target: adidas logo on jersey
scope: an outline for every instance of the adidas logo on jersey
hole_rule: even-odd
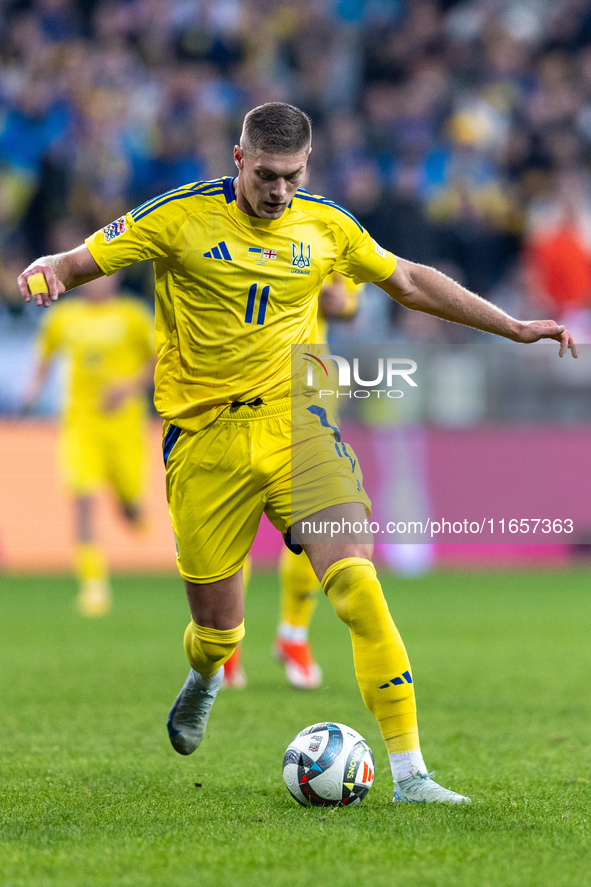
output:
[[[204,257],[209,258],[232,261],[232,258],[226,245],[224,241],[221,241],[209,251],[204,253]]]
[[[405,683],[412,684],[412,678],[409,671],[405,671],[402,676],[398,676],[384,684],[380,685],[379,689],[385,689],[392,685],[401,685]]]

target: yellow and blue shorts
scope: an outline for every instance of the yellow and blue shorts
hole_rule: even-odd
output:
[[[141,499],[144,491],[147,459],[147,430],[144,411],[131,410],[122,415],[83,415],[67,417],[62,426],[60,445],[60,459],[65,482],[72,494],[76,496],[93,495],[106,485],[112,486],[118,498],[125,503],[136,503]]]
[[[364,490],[358,462],[351,448],[342,444],[340,434],[330,413],[315,400],[304,396],[266,404],[230,406],[210,425],[198,432],[191,432],[165,422],[163,442],[168,506],[177,547],[177,564],[182,577],[197,584],[218,581],[236,573],[249,555],[263,512],[281,533],[285,534],[294,523],[332,505],[360,502],[370,514],[371,504]]]

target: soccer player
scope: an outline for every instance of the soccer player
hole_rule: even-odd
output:
[[[76,565],[79,588],[76,604],[82,614],[91,618],[108,613],[112,602],[107,563],[97,537],[95,522],[96,498],[99,489],[108,484],[114,489],[122,516],[134,529],[140,525],[143,485],[146,462],[146,391],[154,370],[153,316],[139,300],[128,297],[117,298],[118,275],[96,278],[81,289],[80,298],[65,300],[44,318],[39,340],[39,358],[30,384],[24,396],[24,409],[28,412],[38,399],[54,358],[58,355],[65,355],[69,362],[69,378],[61,425],[60,456],[66,484],[75,501]]]
[[[347,521],[353,529],[348,539],[337,543],[306,543],[305,550],[335,612],[350,629],[356,675],[364,702],[377,719],[388,752],[394,781],[394,801],[463,803],[469,799],[436,783],[428,773],[420,750],[413,678],[407,653],[391,617],[372,560],[372,544],[353,531],[370,510],[357,465],[335,443],[334,424],[305,393],[291,398],[291,344],[309,343],[316,319],[318,292],[325,276],[335,270],[360,281],[373,281],[401,305],[527,344],[546,338],[560,342],[560,356],[577,348],[568,330],[551,320],[521,322],[433,269],[401,259],[382,249],[344,208],[301,189],[311,147],[311,122],[301,110],[283,103],[267,103],[248,112],[234,156],[239,175],[186,186],[153,198],[87,239],[86,243],[69,252],[36,260],[18,277],[23,298],[48,307],[65,290],[143,259],[153,259],[155,269],[157,355],[155,404],[164,421],[163,447],[169,508],[192,617],[183,640],[191,671],[170,711],[167,730],[174,749],[188,755],[199,746],[222,678],[222,666],[244,635],[242,569],[264,510],[288,540],[301,538],[301,519]],[[305,510],[292,509],[291,471],[291,424],[308,433],[309,449],[297,451],[299,480],[308,484]]]

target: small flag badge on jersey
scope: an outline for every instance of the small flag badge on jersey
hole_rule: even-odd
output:
[[[254,258],[257,264],[262,265],[266,265],[268,261],[276,260],[278,256],[278,251],[275,249],[255,247],[248,247],[248,254],[250,258]]]

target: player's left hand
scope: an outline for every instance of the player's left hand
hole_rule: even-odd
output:
[[[571,333],[566,329],[564,325],[560,325],[551,320],[546,320],[542,321],[536,321],[524,322],[521,326],[520,331],[516,340],[525,343],[533,343],[543,339],[553,339],[560,343],[559,357],[563,357],[569,349],[574,358],[578,358],[578,348]]]

